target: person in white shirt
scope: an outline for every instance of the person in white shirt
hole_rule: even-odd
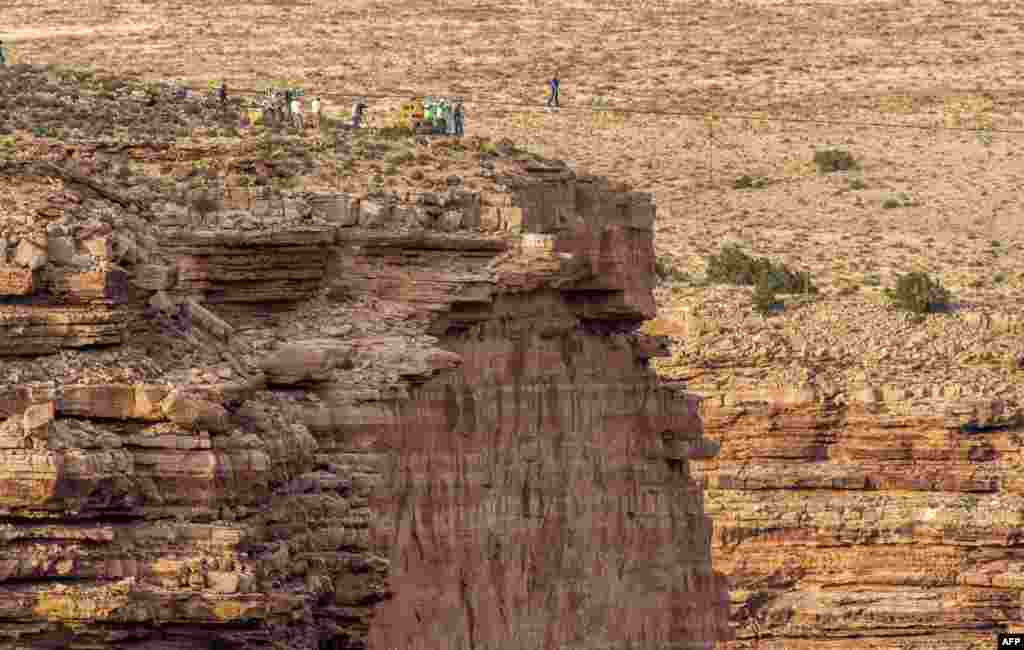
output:
[[[321,104],[320,99],[318,96],[313,99],[311,110],[313,125],[315,129],[319,129],[320,125],[321,117]]]
[[[302,131],[304,127],[301,101],[297,98],[292,98],[291,111],[295,127]]]

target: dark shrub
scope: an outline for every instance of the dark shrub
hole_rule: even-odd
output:
[[[711,282],[750,286],[763,282],[770,291],[781,293],[816,293],[817,289],[812,282],[809,272],[791,270],[782,264],[776,264],[767,258],[757,258],[746,254],[737,245],[724,245],[719,255],[708,256],[707,278]]]
[[[742,175],[733,182],[734,189],[758,189],[766,187],[768,185],[768,181],[765,177],[758,176]]]
[[[767,276],[762,276],[755,286],[755,290],[753,296],[753,303],[755,310],[761,314],[766,316],[773,312],[782,305],[777,299],[776,294],[767,280]]]
[[[858,169],[859,165],[849,152],[844,149],[836,147],[826,147],[816,150],[814,157],[814,161],[820,174],[830,173],[838,171],[844,171],[854,169]]]
[[[898,276],[895,289],[886,288],[885,293],[893,302],[897,308],[919,314],[941,311],[949,305],[949,292],[937,281],[930,278],[925,272],[911,272],[904,275]]]

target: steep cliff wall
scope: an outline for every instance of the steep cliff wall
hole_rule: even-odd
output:
[[[705,397],[700,410],[707,436],[722,444],[718,457],[695,462],[694,474],[706,488],[706,509],[715,522],[713,553],[716,568],[729,575],[736,639],[722,647],[791,649],[806,648],[960,649],[993,647],[996,632],[1022,629],[1021,532],[1024,523],[1019,472],[1022,426],[1019,398],[992,365],[965,367],[967,353],[991,348],[1020,336],[1009,319],[1003,330],[969,312],[930,315],[924,323],[913,322],[892,310],[850,299],[838,304],[810,305],[772,319],[769,332],[746,333],[740,318],[706,310],[689,316],[689,338],[670,371],[688,379],[687,389]],[[906,346],[881,347],[857,333],[885,331]]]
[[[270,226],[217,230],[161,228],[167,210],[124,210],[103,187],[88,192],[68,181],[79,203],[37,247],[42,258],[22,257],[8,289],[14,314],[26,295],[45,318],[45,347],[9,349],[5,354],[33,355],[63,349],[58,355],[13,357],[3,366],[0,566],[0,640],[20,647],[253,648],[708,648],[728,635],[726,582],[710,568],[711,524],[689,469],[690,459],[712,457],[716,447],[703,439],[694,399],[658,383],[647,361],[666,352],[665,342],[636,334],[640,321],[653,315],[650,197],[610,192],[602,179],[580,178],[554,164],[501,178],[509,195],[503,206],[481,210],[479,201],[450,200],[442,221],[417,208],[365,203],[353,212],[324,197]],[[79,292],[93,312],[112,314],[128,324],[101,341],[64,326],[60,296]],[[131,241],[89,243],[133,231]],[[67,270],[80,267],[95,275],[80,281]],[[103,211],[109,231],[88,220]],[[56,256],[66,243],[78,257]],[[483,233],[497,227],[527,231]]]

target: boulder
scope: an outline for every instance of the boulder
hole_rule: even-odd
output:
[[[23,428],[26,435],[41,435],[46,433],[56,416],[55,403],[52,401],[41,404],[30,405],[25,411],[22,417],[23,421]]]
[[[331,339],[306,341],[285,346],[278,350],[262,361],[261,366],[265,373],[267,384],[284,385],[321,382],[330,379],[333,370],[350,362],[352,355],[351,346]]]
[[[74,241],[70,237],[57,235],[49,237],[48,252],[48,256],[51,262],[60,265],[72,265],[76,252]]]
[[[227,412],[221,405],[186,394],[182,389],[174,389],[161,403],[161,411],[170,421],[184,428],[192,430],[206,430],[219,433],[227,431],[230,425]]]
[[[45,266],[48,260],[46,247],[27,238],[21,240],[17,247],[14,260],[16,264],[23,267],[27,267],[31,271],[35,271]]]

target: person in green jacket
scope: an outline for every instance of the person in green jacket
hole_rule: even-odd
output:
[[[434,129],[434,133],[445,134],[447,131],[447,125],[449,113],[447,101],[446,99],[442,99],[439,104]]]
[[[424,121],[432,126],[434,117],[434,111],[435,107],[433,99],[428,97],[424,102]]]

